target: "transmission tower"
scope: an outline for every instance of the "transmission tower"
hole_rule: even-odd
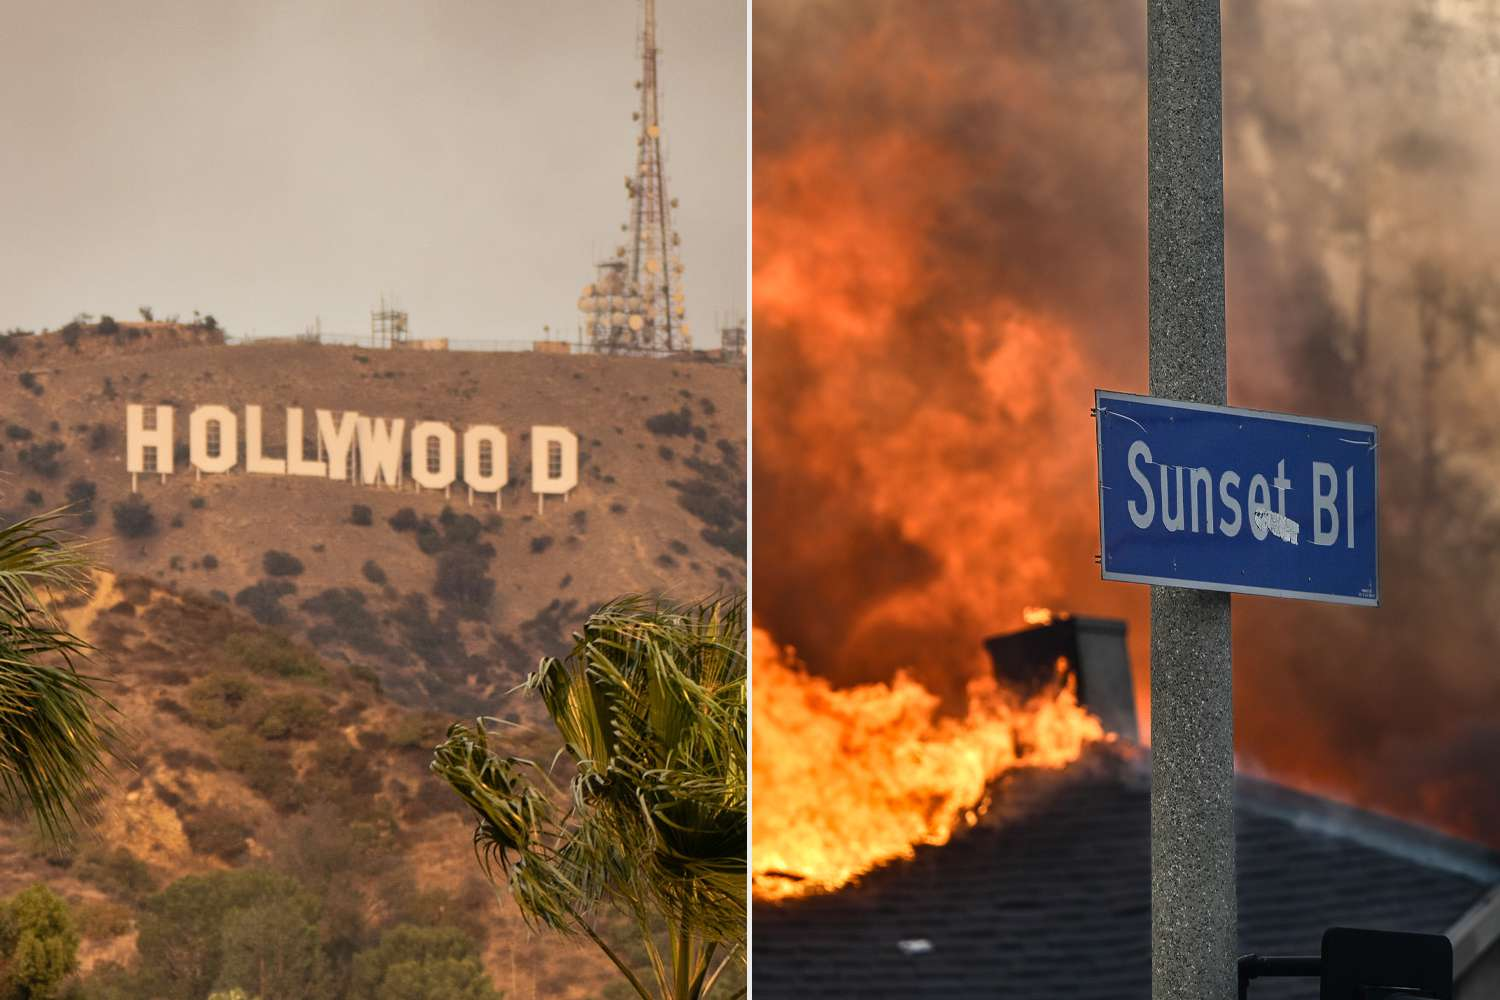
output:
[[[680,236],[672,227],[671,215],[678,202],[668,198],[663,158],[654,0],[644,0],[641,38],[642,78],[635,83],[640,93],[640,107],[633,116],[640,126],[635,173],[624,180],[630,204],[630,220],[620,228],[629,234],[629,244],[618,247],[614,258],[598,263],[595,283],[585,286],[579,304],[586,338],[596,351],[608,353],[661,353],[691,350],[682,283],[683,266],[678,255]]]

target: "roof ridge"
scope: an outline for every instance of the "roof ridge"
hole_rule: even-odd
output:
[[[1298,828],[1340,838],[1440,870],[1468,877],[1490,886],[1500,883],[1500,852],[1425,825],[1237,771],[1236,776],[1236,806],[1293,824]]]

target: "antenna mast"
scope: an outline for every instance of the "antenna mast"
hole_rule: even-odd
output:
[[[643,0],[643,25],[641,35],[642,78],[635,83],[640,92],[640,106],[634,117],[640,126],[635,174],[624,181],[631,204],[628,246],[619,246],[613,259],[598,263],[596,282],[585,287],[578,303],[590,343],[596,351],[611,353],[669,353],[691,349],[682,284],[683,266],[677,252],[681,239],[671,224],[671,212],[677,204],[667,196],[663,154],[654,0]]]

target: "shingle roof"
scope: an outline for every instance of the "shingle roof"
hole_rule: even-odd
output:
[[[1070,1000],[1146,1000],[1150,990],[1149,789],[1145,764],[1101,753],[1063,773],[1018,775],[999,791],[1003,807],[946,846],[920,849],[913,860],[889,865],[835,894],[753,906],[753,994],[760,1000],[783,998],[1066,998]],[[1241,952],[1316,955],[1324,928],[1338,925],[1443,933],[1500,878],[1500,858],[1441,835],[1243,777],[1238,781],[1236,817]],[[1316,981],[1258,979],[1251,991],[1252,1000],[1316,999]],[[902,942],[929,941],[931,950],[908,955]]]

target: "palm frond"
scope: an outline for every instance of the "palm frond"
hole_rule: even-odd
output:
[[[111,731],[106,717],[112,709],[96,690],[99,680],[77,671],[93,647],[66,629],[51,611],[47,601],[87,588],[92,561],[87,546],[68,538],[61,530],[61,510],[0,527],[0,809],[29,811],[48,836],[62,840],[74,830],[104,774]]]
[[[684,607],[627,596],[591,614],[566,657],[544,659],[523,687],[541,697],[576,768],[568,788],[572,806],[563,814],[550,807],[542,769],[496,751],[483,724],[454,726],[434,757],[433,771],[453,786],[477,814],[476,845],[487,871],[507,875],[513,897],[528,921],[566,932],[594,935],[585,920],[603,904],[629,912],[642,929],[664,920],[672,930],[673,976],[656,975],[666,996],[701,995],[711,981],[708,967],[716,948],[742,955],[746,910],[747,755],[746,622],[742,598],[718,598]]]

